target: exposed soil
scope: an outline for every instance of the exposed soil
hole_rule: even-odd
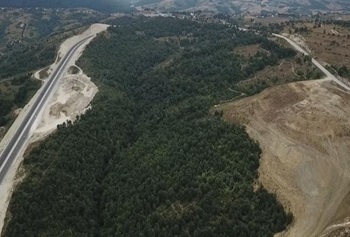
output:
[[[223,111],[225,120],[235,123],[246,125],[246,130],[253,139],[258,141],[262,150],[258,181],[269,191],[275,193],[287,211],[291,211],[295,217],[291,226],[284,232],[277,235],[292,237],[334,236],[337,232],[347,234],[350,214],[349,206],[350,202],[350,119],[350,94],[334,85],[326,79],[316,81],[298,82],[270,88],[257,95],[237,101],[216,106],[215,110]]]
[[[296,34],[292,34],[294,35],[290,35],[289,38],[296,43],[305,50],[309,53],[311,53],[311,51],[308,46],[306,42],[306,40],[302,35]]]
[[[40,134],[42,133],[46,134],[46,133],[56,129],[57,125],[63,123],[68,121],[66,120],[74,121],[78,115],[85,113],[85,112],[98,90],[97,86],[84,74],[81,72],[77,74],[69,74],[61,81],[57,91],[55,93],[49,104],[44,112],[40,123],[35,133]]]
[[[47,67],[43,69],[44,70],[39,71],[39,75],[40,79],[46,79],[49,75],[49,71],[50,67]]]
[[[81,72],[80,68],[79,68],[76,66],[72,66],[68,69],[68,73],[71,74],[77,74]]]
[[[295,41],[300,43],[305,48],[307,44],[308,51],[312,53],[312,55],[325,62],[332,65],[342,66],[343,65],[350,67],[350,42],[348,36],[350,33],[350,29],[348,28],[330,24],[322,25],[322,27],[318,27],[314,28],[314,24],[308,22],[306,23],[299,23],[294,26],[297,27],[307,27],[308,32],[297,35],[290,37]],[[284,28],[287,33],[289,30],[294,31],[290,28]]]
[[[300,54],[295,58],[281,60],[280,64],[273,66],[268,66],[264,69],[254,74],[252,77],[237,83],[236,88],[243,91],[250,87],[254,87],[256,84],[263,83],[270,87],[276,85],[283,84],[295,81],[300,81],[310,79],[308,75],[311,71],[313,75],[323,74],[321,72],[317,73],[317,68],[310,62],[298,64],[296,58],[302,59],[303,61],[303,56]]]
[[[246,58],[250,58],[250,57],[255,55],[258,51],[266,51],[262,49],[261,48],[259,44],[253,44],[255,45],[242,46],[236,47],[234,51],[237,54],[242,56]]]

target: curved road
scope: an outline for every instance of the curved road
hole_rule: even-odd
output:
[[[316,60],[313,57],[312,59],[312,63],[324,73],[327,77],[335,82],[342,87],[349,91],[350,91],[350,87],[341,81],[337,78],[330,72],[324,67]],[[309,53],[308,53],[292,40],[282,35],[272,33],[274,34],[271,35],[281,38],[285,40],[297,50],[303,54],[305,55],[309,55]]]
[[[0,183],[2,182],[9,168],[17,156],[31,134],[30,133],[32,127],[37,117],[43,109],[45,104],[52,93],[57,83],[67,70],[67,66],[72,57],[78,48],[85,42],[93,36],[90,36],[76,43],[60,61],[57,67],[53,72],[45,84],[41,92],[38,97],[13,136],[10,141],[3,150],[0,156]]]

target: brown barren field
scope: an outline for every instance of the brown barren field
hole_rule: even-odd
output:
[[[318,58],[320,60],[332,65],[340,66],[344,65],[350,68],[350,29],[330,24],[322,25],[322,27],[313,28],[314,24],[312,23],[299,23],[294,26],[297,27],[307,27],[309,32],[301,34],[304,38],[308,47],[311,51],[313,56]],[[286,28],[287,34],[290,30],[295,31],[290,28]]]
[[[217,106],[215,110],[224,111],[223,119],[230,122],[245,125],[248,133],[253,139],[259,142],[262,152],[260,163],[258,182],[271,192],[275,194],[287,211],[291,211],[294,216],[294,221],[286,231],[276,235],[285,237],[346,236],[347,227],[350,223],[347,219],[350,215],[350,200],[348,195],[350,191],[350,114],[349,93],[334,85],[327,79],[322,80],[297,82],[269,88],[257,95]]]

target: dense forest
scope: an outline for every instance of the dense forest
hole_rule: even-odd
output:
[[[44,42],[40,40],[38,43],[26,46],[16,48],[10,52],[6,53],[7,54],[0,55],[0,81],[5,78],[15,75],[38,69],[47,66],[50,62],[54,62],[54,61],[56,55],[57,45],[50,44],[43,46]]]
[[[25,46],[18,47],[4,54],[0,55],[0,127],[7,125],[14,119],[9,114],[14,107],[23,107],[35,92],[40,88],[41,82],[32,80],[31,77],[31,72],[37,69],[48,65],[49,63],[54,61],[56,50],[56,45],[52,44],[48,44],[43,47],[43,41],[36,42],[38,43]]]
[[[4,22],[0,22],[0,39],[3,39],[6,34],[6,21]]]
[[[80,117],[74,125],[69,121],[59,126],[57,132],[32,150],[30,154],[24,161],[26,176],[12,196],[3,236],[13,237],[26,236],[108,236],[153,237],[196,236],[200,237],[227,236],[272,236],[277,232],[284,230],[292,218],[290,214],[286,214],[274,196],[261,187],[252,188],[257,176],[260,151],[258,144],[250,139],[243,128],[225,123],[221,118],[220,113],[210,114],[209,109],[219,101],[236,96],[229,88],[268,65],[276,64],[280,59],[294,56],[293,51],[281,47],[277,44],[251,32],[245,32],[218,24],[203,24],[191,21],[168,18],[138,19],[122,18],[115,21],[108,31],[99,35],[86,49],[78,63],[99,87],[100,91],[92,103],[92,109]],[[240,57],[234,53],[234,47],[258,43],[269,53],[252,59],[248,65],[241,66]]]
[[[13,77],[9,82],[7,81],[0,84],[1,87],[0,92],[0,127],[5,126],[14,118],[9,115],[14,106],[15,107],[19,108],[23,107],[40,87],[41,83],[40,81],[32,79],[30,74],[24,74],[17,76]]]

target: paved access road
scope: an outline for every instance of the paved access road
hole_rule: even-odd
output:
[[[31,136],[30,132],[33,125],[37,117],[42,111],[44,108],[44,106],[54,91],[53,91],[57,83],[67,70],[67,67],[69,62],[76,51],[82,44],[92,37],[92,35],[80,41],[70,48],[66,55],[61,59],[58,65],[54,71],[53,71],[43,87],[42,91],[28,112],[22,123],[20,125],[14,135],[4,149],[0,155],[0,183],[2,182],[9,168],[23,147],[27,140]]]
[[[350,91],[350,87],[341,81],[330,72],[324,67],[316,60],[313,57],[312,59],[312,63],[324,73],[327,77],[335,82],[342,87],[349,91]],[[303,54],[305,55],[309,55],[310,54],[300,47],[300,46],[290,39],[282,35],[276,34],[272,34],[275,36],[281,38],[285,40],[290,44],[297,50]]]

